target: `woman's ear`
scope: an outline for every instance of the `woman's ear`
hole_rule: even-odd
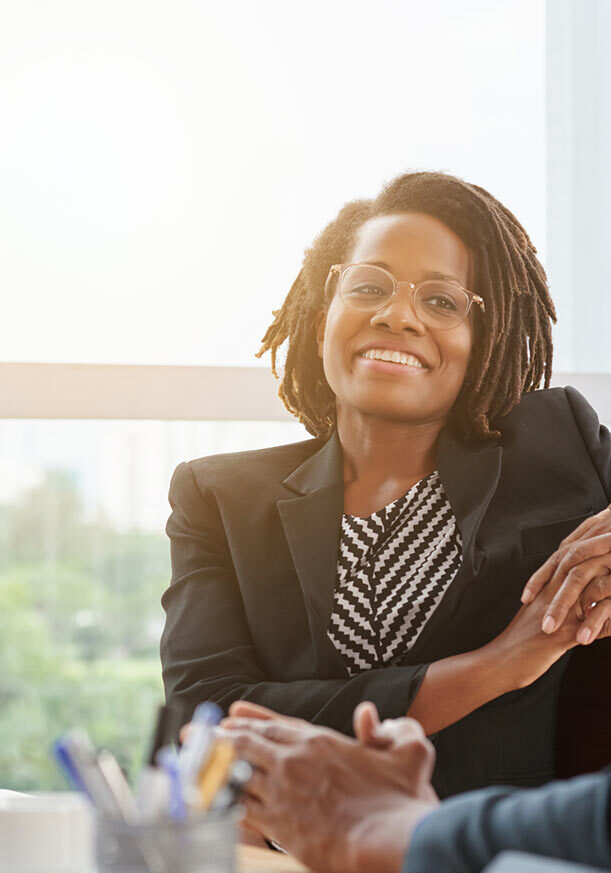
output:
[[[321,359],[323,358],[323,353],[324,337],[326,325],[326,310],[321,310],[318,317],[316,335],[318,351],[318,354]]]

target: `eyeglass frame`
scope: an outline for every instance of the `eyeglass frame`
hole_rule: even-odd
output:
[[[325,285],[325,296],[327,295],[331,279],[334,274],[338,274],[338,289],[340,285],[342,276],[349,267],[369,266],[382,271],[390,278],[393,284],[393,293],[387,302],[376,309],[367,310],[363,309],[359,311],[377,312],[386,307],[396,295],[399,287],[406,284],[412,292],[412,304],[414,303],[417,290],[423,285],[430,283],[437,283],[444,282],[458,288],[465,293],[468,299],[468,305],[464,317],[458,323],[446,328],[435,328],[442,330],[450,330],[465,322],[468,317],[471,307],[474,302],[480,307],[481,311],[485,313],[485,301],[478,295],[462,286],[458,281],[449,279],[425,279],[418,283],[397,280],[395,276],[387,269],[376,264],[365,263],[335,264],[331,266]],[[341,299],[348,306],[352,305],[342,297],[340,292]],[[359,307],[350,307],[357,310]]]

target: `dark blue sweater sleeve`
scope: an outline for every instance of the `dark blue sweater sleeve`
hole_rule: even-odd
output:
[[[513,850],[611,869],[611,828],[610,824],[611,768],[598,774],[592,774],[563,782],[555,782],[541,788],[523,790],[501,787],[466,793],[446,801],[419,824],[413,836],[402,873],[479,873],[499,852]]]

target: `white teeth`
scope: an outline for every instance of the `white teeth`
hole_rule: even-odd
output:
[[[415,356],[394,350],[382,349],[369,349],[361,355],[368,359],[386,361],[423,369],[424,365]]]

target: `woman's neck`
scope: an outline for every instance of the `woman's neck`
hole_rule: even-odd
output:
[[[345,490],[345,512],[356,515],[368,515],[402,495],[413,485],[436,468],[436,447],[439,434],[445,424],[445,420],[416,424],[384,419],[350,410],[346,411],[340,407],[337,411],[338,434],[343,454],[343,471]]]

